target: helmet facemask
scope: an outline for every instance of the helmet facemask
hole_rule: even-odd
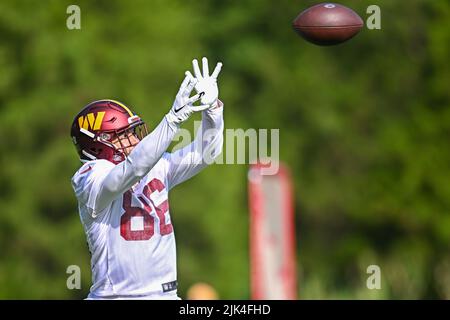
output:
[[[96,140],[106,145],[114,150],[113,160],[118,163],[124,160],[130,153],[135,146],[148,134],[148,130],[146,124],[140,120],[131,126],[121,130],[116,130],[108,132],[102,132],[97,135]]]

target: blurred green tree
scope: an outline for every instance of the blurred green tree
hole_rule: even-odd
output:
[[[450,3],[446,1],[411,0],[406,7],[402,1],[377,0],[382,12],[382,30],[376,31],[364,30],[350,42],[334,47],[316,47],[300,39],[290,28],[295,15],[316,1],[278,1],[275,7],[269,0],[225,1],[78,1],[81,11],[81,30],[68,30],[66,9],[73,1],[0,1],[0,130],[2,151],[0,158],[0,298],[84,298],[89,290],[90,278],[89,255],[69,180],[79,164],[69,136],[69,128],[74,115],[91,100],[108,97],[130,104],[153,127],[167,111],[185,71],[194,57],[208,56],[212,62],[223,61],[220,87],[227,128],[280,128],[281,157],[291,168],[295,180],[300,284],[299,297],[307,298],[450,298],[450,149],[448,145],[450,133],[450,71],[448,62],[450,41]],[[198,281],[210,282],[223,298],[249,299],[248,221],[245,165],[214,165],[174,190],[171,195],[171,211],[177,236],[180,295],[184,297],[189,286]],[[366,267],[372,264],[380,265],[383,278],[381,291],[373,292],[365,287]],[[66,268],[74,264],[82,268],[82,290],[68,290]],[[374,2],[349,0],[341,3],[354,8],[364,19],[366,7]]]

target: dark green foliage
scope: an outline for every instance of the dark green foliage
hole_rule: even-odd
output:
[[[450,2],[441,0],[377,1],[382,10],[382,30],[364,30],[350,42],[334,47],[316,47],[300,39],[291,28],[291,22],[300,11],[316,1],[242,1],[80,1],[82,30],[66,29],[66,9],[73,1],[0,1],[0,131],[2,151],[0,157],[0,298],[84,298],[90,288],[89,254],[69,181],[79,164],[68,133],[73,116],[92,99],[113,98],[127,103],[153,127],[169,109],[186,70],[191,68],[191,58],[206,56],[213,62],[224,61],[220,84],[227,128],[280,128],[280,158],[289,165],[294,176],[298,235],[299,293],[300,298],[450,298],[450,66]],[[246,165],[215,165],[172,191],[170,201],[177,240],[180,293],[183,298],[189,286],[198,280],[211,283],[223,298],[249,299],[248,215],[247,204]],[[372,264],[380,265],[382,273],[382,291],[366,289],[366,267]],[[82,268],[82,290],[68,290],[66,268],[74,263]],[[374,1],[342,1],[367,19],[366,8]]]

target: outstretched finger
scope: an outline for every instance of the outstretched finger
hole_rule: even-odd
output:
[[[195,76],[197,79],[201,79],[202,77],[199,67],[197,59],[193,59],[192,64],[193,64],[193,68]]]
[[[209,72],[208,59],[205,57],[203,57],[202,60],[203,76],[205,78],[209,77]]]
[[[187,104],[191,104],[201,99],[204,94],[204,92],[201,92],[193,96],[188,99]]]
[[[217,64],[211,76],[212,78],[216,79],[220,72],[222,67],[222,63],[221,62],[217,63]]]
[[[187,76],[193,79],[194,79],[194,77],[190,71],[186,71],[185,74]]]
[[[191,77],[190,76],[186,74],[186,75],[181,85],[180,86],[178,93],[183,93],[185,90],[187,86],[191,79]]]
[[[190,78],[191,81],[189,83],[186,87],[184,92],[184,96],[188,98],[194,88],[198,81],[196,78]]]
[[[211,107],[211,105],[207,104],[208,105],[192,106],[190,107],[192,111],[196,112],[203,111]]]

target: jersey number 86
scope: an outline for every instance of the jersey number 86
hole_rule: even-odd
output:
[[[140,196],[138,198],[143,204],[145,208],[135,207],[131,207],[132,194],[131,189],[124,193],[123,200],[123,208],[126,212],[121,216],[120,229],[120,234],[125,240],[130,241],[149,240],[154,234],[154,217],[151,215],[152,209],[146,199],[151,203],[154,208],[159,219],[160,235],[167,235],[174,231],[171,223],[166,223],[165,215],[169,208],[168,200],[163,201],[159,206],[155,206],[154,202],[151,199],[151,194],[156,191],[161,192],[165,187],[163,183],[155,178],[144,187],[143,192],[144,197]],[[131,217],[143,217],[143,230],[131,230]]]

